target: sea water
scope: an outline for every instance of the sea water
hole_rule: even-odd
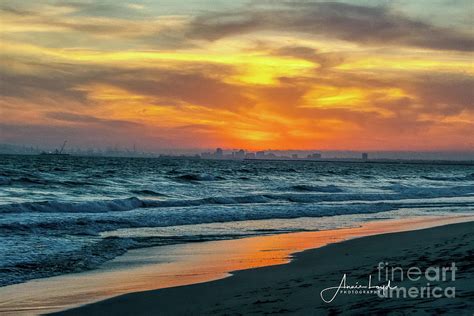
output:
[[[336,228],[349,225],[353,222],[408,216],[474,214],[474,167],[469,165],[352,163],[300,161],[244,161],[184,159],[28,156],[5,156],[0,156],[0,286],[24,282],[32,279],[97,268],[103,263],[134,248],[297,231]]]

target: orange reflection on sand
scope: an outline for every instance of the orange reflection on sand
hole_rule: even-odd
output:
[[[322,231],[293,233],[228,240],[165,246],[133,250],[105,264],[98,270],[36,280],[21,284],[0,288],[0,312],[13,315],[43,313],[67,308],[126,293],[184,285],[214,280],[227,276],[233,271],[286,263],[291,259],[291,254],[305,250],[357,237],[425,228],[447,224],[474,220],[473,216],[458,216],[454,217],[423,217],[404,220],[390,220],[370,222],[358,227]]]
[[[391,220],[375,222],[370,222],[358,227],[321,231],[292,233],[248,238],[237,240],[231,240],[223,242],[212,242],[205,244],[209,255],[197,258],[193,271],[201,271],[206,274],[220,272],[224,274],[232,271],[286,263],[290,261],[292,254],[309,249],[321,247],[331,243],[339,242],[357,237],[427,228],[440,225],[459,222],[461,218],[457,217],[442,218],[436,217],[425,217],[406,220]],[[467,220],[464,217],[461,221]]]

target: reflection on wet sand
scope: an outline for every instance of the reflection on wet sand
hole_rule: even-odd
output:
[[[232,271],[285,263],[289,261],[293,253],[356,237],[418,229],[472,220],[473,216],[439,217],[428,217],[424,216],[402,220],[388,220],[365,223],[359,227],[322,231],[293,233],[246,238],[242,239],[182,244],[133,250],[107,263],[97,270],[81,273],[36,280],[21,284],[0,288],[0,296],[3,300],[0,304],[0,312],[8,314],[35,314],[58,310],[99,300],[119,294],[184,285],[218,279],[227,276]]]

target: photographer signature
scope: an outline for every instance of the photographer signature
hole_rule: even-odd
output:
[[[321,299],[326,303],[331,303],[340,292],[342,290],[361,290],[359,289],[374,290],[381,291],[385,294],[389,290],[394,289],[398,286],[391,286],[391,281],[389,280],[386,285],[372,285],[371,275],[369,275],[369,280],[368,285],[360,285],[357,281],[356,285],[347,285],[346,282],[347,276],[344,274],[339,285],[334,287],[330,287],[323,289],[320,293]],[[331,295],[330,294],[333,290],[335,292]],[[329,297],[326,297],[326,294],[329,294]]]

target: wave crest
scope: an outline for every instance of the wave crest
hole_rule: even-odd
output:
[[[336,193],[343,192],[343,189],[340,188],[334,185],[319,186],[311,185],[306,185],[300,184],[302,185],[295,185],[290,187],[290,189],[297,191],[308,192],[313,192],[332,193]]]

